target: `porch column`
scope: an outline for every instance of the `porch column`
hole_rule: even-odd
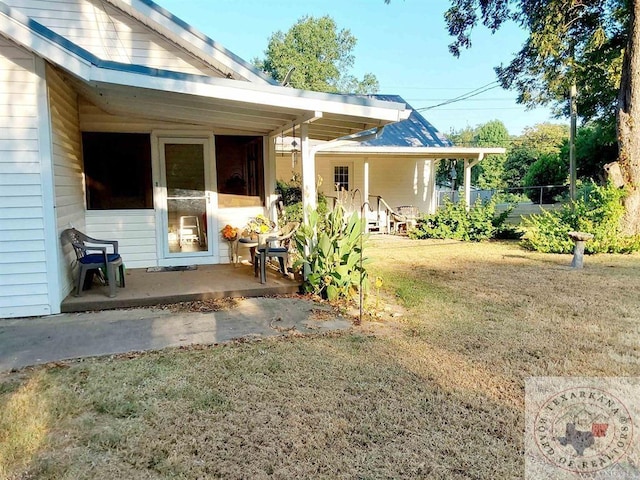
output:
[[[471,167],[468,159],[464,159],[464,197],[466,205],[468,211],[470,207],[470,198],[471,176]]]
[[[278,213],[277,205],[276,205],[278,197],[276,193],[276,148],[275,144],[277,136],[269,136],[265,138],[265,151],[267,152],[264,169],[265,173],[265,201],[269,217],[273,221],[277,221]]]
[[[364,209],[364,231],[367,232],[368,228],[367,214],[370,209],[370,205],[367,203],[369,198],[369,158],[365,156],[363,166],[363,194],[362,203],[367,205]],[[362,205],[358,205],[358,208],[362,209]]]
[[[426,188],[427,188],[426,195],[426,199],[428,204],[427,213],[431,214],[435,213],[437,206],[436,178],[436,174],[439,162],[439,159],[428,160],[428,158],[425,162],[425,171],[428,172],[428,176]]]
[[[317,203],[316,178],[315,165],[315,153],[311,151],[308,134],[308,124],[303,122],[300,126],[301,154],[302,192],[303,219],[306,222],[308,218],[308,209],[316,209]]]
[[[363,170],[363,203],[368,201],[369,195],[369,161],[368,157],[364,157]]]

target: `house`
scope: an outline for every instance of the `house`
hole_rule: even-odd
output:
[[[295,129],[301,142],[301,162],[306,204],[313,206],[315,199],[315,165],[310,141],[330,141],[408,118],[406,104],[376,99],[308,92],[279,86],[237,56],[149,0],[0,0],[0,318],[55,314],[73,286],[73,251],[60,242],[60,232],[72,225],[94,237],[118,240],[127,268],[228,263],[228,246],[218,233],[225,224],[243,225],[249,217],[262,213],[272,215],[275,202],[275,141],[281,135],[288,135]]]
[[[369,201],[370,210],[369,217],[371,226],[384,230],[389,219],[388,212],[400,206],[412,206],[425,213],[434,213],[437,205],[436,174],[439,162],[444,159],[464,160],[464,192],[468,205],[470,200],[471,178],[471,168],[476,165],[487,155],[506,153],[504,148],[456,147],[417,111],[398,95],[370,95],[369,98],[403,104],[411,111],[410,116],[405,120],[386,126],[380,135],[358,142],[316,142],[313,147],[319,149],[316,158],[316,173],[322,180],[318,189],[328,197],[346,196],[339,191],[355,192],[355,207],[359,207],[365,200]],[[297,151],[291,148],[294,137],[278,139],[277,178],[286,181],[301,172]]]

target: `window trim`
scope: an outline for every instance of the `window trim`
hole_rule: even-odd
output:
[[[338,174],[337,169],[340,168],[346,169],[347,182],[347,186],[346,191],[350,191],[353,182],[352,173],[353,169],[353,165],[348,163],[335,163],[332,165],[333,169],[332,176],[333,174],[333,191],[335,192],[339,191],[336,185],[344,185],[336,181],[336,177]]]

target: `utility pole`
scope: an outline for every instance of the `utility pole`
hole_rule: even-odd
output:
[[[576,88],[575,79],[570,88],[570,147],[569,151],[570,163],[569,167],[570,175],[570,199],[575,202],[576,198],[576,154],[575,147],[577,123],[577,88]]]

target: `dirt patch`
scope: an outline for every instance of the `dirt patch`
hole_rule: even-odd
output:
[[[222,298],[220,299],[213,299],[201,300],[162,305],[158,305],[150,308],[153,308],[163,310],[168,310],[172,312],[193,312],[204,313],[230,310],[236,308],[242,299],[243,298]]]

